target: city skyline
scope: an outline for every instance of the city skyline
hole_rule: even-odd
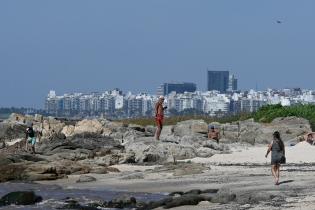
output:
[[[280,104],[284,106],[288,106],[300,104],[315,104],[315,90],[303,90],[298,88],[292,89],[257,91],[253,90],[242,92],[239,91],[233,92],[226,91],[222,92],[214,90],[210,91],[199,91],[189,92],[189,87],[179,85],[181,86],[174,86],[174,90],[178,88],[179,93],[173,91],[165,95],[165,104],[169,108],[165,111],[167,115],[174,115],[186,113],[214,116],[223,116],[234,115],[240,113],[245,113],[254,112],[263,106],[270,105]],[[142,93],[133,94],[129,92],[125,94],[118,89],[100,93],[96,92],[88,94],[77,93],[57,95],[55,91],[50,91],[45,102],[45,113],[51,115],[61,117],[73,117],[77,118],[88,117],[98,117],[105,116],[112,119],[132,118],[141,117],[152,117],[154,113],[155,102],[158,100],[157,95],[153,95]],[[182,92],[183,88],[188,88],[188,92]]]
[[[98,1],[88,2],[79,0],[58,2],[52,1],[18,1],[2,0],[0,4],[0,23],[1,27],[0,42],[0,107],[20,106],[42,108],[43,99],[50,89],[55,89],[58,93],[104,91],[118,87],[124,91],[155,93],[157,86],[164,82],[173,81],[185,81],[197,84],[199,90],[207,90],[206,69],[228,70],[237,77],[240,90],[294,87],[314,89],[315,67],[315,28],[313,27],[315,18],[315,2],[311,0],[300,1],[270,0],[255,2],[247,0],[241,2],[219,1],[188,1],[184,0],[164,1],[149,1],[141,0],[121,3],[116,1]]]
[[[150,92],[143,90],[138,91],[124,90],[118,87],[115,87],[115,88],[99,90],[83,91],[77,91],[73,90],[68,92],[58,92],[53,88],[50,89],[49,92],[52,91],[61,96],[70,94],[75,94],[79,93],[84,95],[87,94],[87,95],[93,93],[102,93],[115,90],[119,90],[124,94],[132,93],[130,94],[147,94],[152,95],[158,97],[157,95],[156,88],[155,91]],[[270,89],[271,90],[277,90],[296,89],[307,90],[311,91],[315,91],[315,89],[299,87],[291,86],[293,87],[288,87],[276,88],[268,87],[264,89],[257,89],[257,84],[255,88],[243,89],[238,89],[237,92],[247,92],[252,90],[260,92],[266,91]],[[0,108],[5,108],[14,107],[19,108],[19,107],[39,109],[44,109],[45,107],[43,104],[43,102],[47,96],[47,92],[44,97],[40,99],[40,104],[39,104],[35,106],[1,106],[0,104]],[[207,92],[209,91],[205,89],[203,90],[198,89],[198,83],[196,92]]]

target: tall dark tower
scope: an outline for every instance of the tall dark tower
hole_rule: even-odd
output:
[[[221,92],[222,93],[226,92],[228,88],[229,84],[229,71],[209,71],[208,69],[207,74],[207,85],[208,91],[216,90]]]

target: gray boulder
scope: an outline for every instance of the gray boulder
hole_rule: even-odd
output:
[[[236,123],[229,123],[221,125],[221,127],[220,131],[221,137],[220,142],[229,143],[233,143],[238,142],[240,135],[240,123],[238,122],[234,122]]]
[[[0,206],[15,205],[32,205],[34,204],[42,201],[42,197],[41,196],[37,196],[33,191],[18,191],[16,192],[12,192],[5,195],[0,199]]]
[[[168,136],[173,136],[174,134],[174,126],[172,125],[166,125],[168,126],[163,126],[163,128],[161,134],[161,138],[164,138]]]
[[[103,130],[103,126],[101,122],[95,119],[91,120],[88,120],[86,119],[78,122],[77,123],[74,128],[73,135],[85,133],[89,133],[102,134]]]
[[[284,142],[290,142],[295,139],[299,136],[312,131],[308,120],[300,118],[294,117],[287,117],[285,118],[277,118],[269,124],[257,123],[252,119],[240,122],[240,130],[239,141],[248,143],[253,144],[266,144],[271,142],[273,138],[273,134],[275,131],[279,131]],[[225,133],[230,134],[229,131],[225,131]]]
[[[124,144],[127,154],[129,153],[131,157],[134,157],[135,161],[140,163],[147,162],[163,162],[169,160],[173,160],[174,158],[179,159],[184,159],[196,157],[196,149],[193,147],[188,145],[184,145],[168,142],[157,141],[152,137],[142,137],[133,140]]]
[[[134,140],[138,138],[145,137],[145,133],[144,132],[140,132],[135,130],[130,129],[132,130],[127,130],[124,134],[123,132],[122,139],[122,140],[124,144],[129,142],[133,142]]]
[[[0,149],[4,149],[6,146],[6,144],[4,140],[3,140],[1,141],[0,142]]]
[[[156,128],[155,126],[149,125],[150,126],[146,126],[145,129],[145,136],[150,137],[148,136],[154,137],[155,136]]]
[[[85,175],[81,175],[77,181],[75,182],[79,183],[92,182],[96,181],[96,178],[91,176]]]
[[[204,134],[204,135],[208,133],[208,124],[202,120],[188,120],[186,121],[180,122],[175,125],[174,128],[174,135],[179,136],[191,135],[196,134]]]
[[[101,206],[108,208],[121,209],[135,209],[137,202],[136,198],[128,196],[129,195],[123,195],[121,196],[116,198],[108,202],[103,202],[105,203]]]
[[[214,150],[209,148],[203,147],[199,148],[197,150],[197,156],[200,157],[204,158],[208,158],[214,155],[215,154],[216,154],[218,153]]]
[[[236,194],[229,189],[227,188],[223,188],[219,190],[217,194],[214,195],[211,201],[211,202],[216,203],[226,204],[236,200]]]
[[[46,155],[51,155],[62,152],[69,152],[74,151],[78,149],[93,151],[96,150],[103,148],[111,148],[119,145],[119,142],[114,141],[114,139],[110,137],[94,136],[89,136],[92,134],[87,134],[83,136],[74,136],[71,138],[62,140],[60,139],[56,139],[49,141],[45,141],[38,145],[37,150],[37,152]]]
[[[134,124],[129,124],[128,127],[134,130],[141,132],[145,132],[145,127],[140,125]]]
[[[166,209],[174,208],[176,207],[190,205],[197,205],[199,202],[207,200],[211,201],[211,197],[207,198],[206,198],[203,196],[198,195],[194,194],[189,194],[191,195],[185,195],[178,197],[173,198],[169,203],[168,201],[164,207]]]
[[[21,138],[25,138],[25,135],[26,125],[18,123],[13,123],[3,122],[1,123],[0,124],[0,139],[7,141],[9,141]]]

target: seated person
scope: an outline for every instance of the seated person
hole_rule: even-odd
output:
[[[220,136],[219,131],[218,131],[213,127],[215,126],[211,126],[211,128],[208,133],[208,139],[211,139],[216,140],[217,143],[219,143]]]
[[[307,139],[308,140],[306,140],[309,144],[314,145],[314,139],[312,134],[308,134]]]

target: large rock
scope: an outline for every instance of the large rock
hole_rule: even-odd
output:
[[[194,147],[197,148],[202,146],[204,142],[210,141],[207,138],[195,135],[186,135],[179,138],[179,143],[182,145],[189,145]]]
[[[290,142],[295,139],[299,136],[312,131],[308,120],[300,118],[294,117],[287,117],[285,118],[277,118],[268,124],[258,123],[252,119],[240,122],[239,125],[229,125],[225,126],[226,130],[225,129],[225,134],[230,136],[233,141],[237,134],[240,142],[244,142],[252,144],[267,144],[271,142],[273,138],[273,134],[275,131],[279,131],[284,142]],[[227,136],[223,137],[227,139]]]
[[[4,149],[6,146],[6,144],[4,140],[0,140],[0,149]]]
[[[191,126],[191,130],[193,134],[194,133],[207,134],[208,132],[208,124],[202,120],[197,120],[199,121],[194,121]]]
[[[97,120],[96,119],[90,120],[84,119],[86,120],[79,121],[76,125],[74,129],[74,134],[91,133],[102,134],[103,130],[103,125]]]
[[[58,175],[56,167],[51,163],[43,162],[41,163],[31,164],[25,169],[23,177],[24,180],[32,181],[51,180],[55,180],[59,178],[61,178],[64,176],[61,174],[59,174]]]
[[[16,113],[12,113],[7,120],[9,122],[14,122],[14,123],[18,122],[22,123],[24,122],[25,124],[26,120],[26,116],[21,114]]]
[[[155,140],[153,137],[141,137],[128,142],[124,144],[127,154],[131,154],[127,157],[134,157],[135,162],[143,163],[144,162],[158,162],[171,161],[175,158],[177,160],[182,159],[186,159],[196,157],[196,149],[189,145],[182,145],[169,142],[163,142]]]
[[[122,122],[109,121],[105,120],[106,121],[102,121],[103,126],[110,129],[116,131],[114,130],[119,130],[119,129],[128,127],[128,125],[126,125]]]
[[[228,188],[223,188],[221,189],[220,189],[216,195],[212,198],[211,202],[216,203],[226,204],[231,202],[234,201],[235,201],[236,197],[237,197],[235,193],[233,192]]]
[[[242,142],[253,144],[255,144],[257,136],[262,133],[262,124],[256,122],[255,123],[253,119],[248,119],[250,120],[242,121],[240,123],[240,132],[239,141]]]
[[[313,131],[312,130],[310,124],[308,120],[302,118],[292,117],[288,117],[284,118],[277,118],[274,120],[272,122],[270,126],[274,128],[274,130],[278,130],[280,133],[282,138],[285,142],[293,139],[299,136],[300,136]]]
[[[43,122],[44,117],[43,116],[39,114],[35,114],[34,119],[35,121],[39,122]]]
[[[173,198],[172,201],[165,203],[167,204],[163,207],[166,209],[174,208],[176,207],[190,205],[196,205],[200,202],[202,201],[209,200],[211,201],[211,197],[207,198],[206,198],[203,196],[192,194],[190,195],[184,195],[180,197]]]
[[[133,209],[135,208],[137,203],[136,198],[125,195],[123,195],[119,197],[112,200],[108,202],[104,202],[103,207],[109,208],[122,209]]]
[[[0,182],[15,180],[26,180],[30,181],[47,180],[54,180],[61,177],[56,173],[56,169],[44,159],[32,155],[24,154],[26,155],[20,154],[15,154],[13,155],[9,155],[4,158],[0,158],[0,172],[1,170],[0,178]]]
[[[96,181],[96,178],[91,176],[85,175],[81,175],[77,181],[75,182],[79,183],[92,182]]]
[[[24,164],[19,163],[15,164],[9,164],[8,162],[5,164],[1,163],[0,166],[0,172],[1,170],[0,177],[0,182],[5,182],[15,180],[22,180],[24,175],[24,171],[26,170],[26,165]]]
[[[72,136],[74,134],[75,126],[71,125],[67,126],[65,126],[62,130],[61,132],[67,137]]]
[[[82,162],[75,160],[76,161],[69,160],[69,157],[65,157],[61,158],[61,154],[65,154],[63,153],[54,154],[60,158],[52,158],[55,156],[41,156],[47,159],[43,159],[36,156],[28,155],[20,155],[16,154],[5,157],[0,158],[0,182],[15,180],[31,181],[48,180],[53,180],[66,177],[66,175],[73,174],[100,173],[107,173],[106,167],[97,164],[96,161],[90,161]],[[102,165],[105,163],[99,163]]]
[[[140,132],[135,130],[130,130],[126,131],[126,132],[122,134],[122,138],[121,141],[124,145],[125,144],[129,142],[132,142],[139,138],[145,137],[145,133],[144,132]]]
[[[0,122],[0,139],[4,140],[5,141],[10,141],[21,138],[25,138],[25,135],[26,125],[20,123],[16,123],[10,122],[11,123],[6,122],[2,122],[1,124]]]
[[[111,136],[111,135],[113,132],[114,131],[109,128],[103,128],[103,130],[102,135],[105,136]]]
[[[91,206],[90,207],[90,203],[88,206],[82,205],[75,200],[70,198],[70,199],[65,201],[66,204],[60,207],[58,207],[58,209],[62,209],[69,210],[69,209],[74,210],[99,210],[98,206],[102,206],[103,205],[96,204],[92,204],[96,206],[97,207]]]
[[[217,154],[217,152],[216,152],[212,149],[204,147],[200,147],[202,148],[198,148],[197,151],[197,156],[200,157],[204,158],[208,158],[214,155],[215,154]]]
[[[44,139],[49,139],[53,136],[57,134],[58,135],[63,129],[65,125],[65,123],[60,122],[62,121],[56,120],[56,119],[52,117],[47,117],[49,118],[45,118],[41,124],[38,128],[38,129],[42,129],[42,134]]]
[[[129,124],[128,127],[134,130],[141,132],[145,132],[145,127],[140,125],[134,124]]]
[[[229,143],[234,143],[239,141],[240,136],[241,132],[240,127],[241,127],[239,122],[235,122],[233,123],[228,123],[221,125],[221,127],[220,131],[221,137],[220,142]]]
[[[35,122],[35,120],[34,116],[30,115],[24,115],[16,113],[12,113],[8,119],[6,120],[5,121],[5,122],[12,123],[25,124],[25,125]]]
[[[207,134],[208,132],[208,124],[202,120],[189,120],[181,122],[180,122],[175,125],[174,128],[174,134],[178,136],[182,136],[196,134]]]
[[[161,134],[161,138],[165,138],[167,136],[173,136],[174,134],[174,126],[170,125],[166,126],[163,126],[163,128]]]
[[[46,141],[41,144],[38,145],[37,151],[45,155],[51,155],[62,152],[70,152],[79,149],[94,151],[98,150],[102,148],[111,148],[119,145],[119,143],[114,141],[114,139],[110,137],[94,136],[89,136],[89,134],[87,134],[83,136],[77,135],[65,140],[55,139],[51,141]]]
[[[11,204],[18,205],[32,205],[38,202],[40,202],[42,201],[42,197],[41,196],[37,196],[33,191],[19,191],[15,192],[12,192],[7,194],[0,199],[0,206],[13,205]]]
[[[212,189],[204,190],[204,191],[196,189],[197,190],[193,190],[183,193],[185,192],[174,192],[169,195],[173,197],[169,197],[158,201],[152,201],[148,203],[143,205],[143,206],[138,208],[139,210],[154,209],[161,207],[160,209],[165,208],[163,209],[168,209],[177,207],[182,206],[188,206],[187,208],[188,210],[190,205],[191,206],[196,205],[203,201],[211,202],[214,195],[213,194],[217,193],[218,189]]]
[[[146,126],[145,129],[145,136],[149,136],[154,137],[155,136],[156,128],[155,126],[149,125],[150,126]]]

